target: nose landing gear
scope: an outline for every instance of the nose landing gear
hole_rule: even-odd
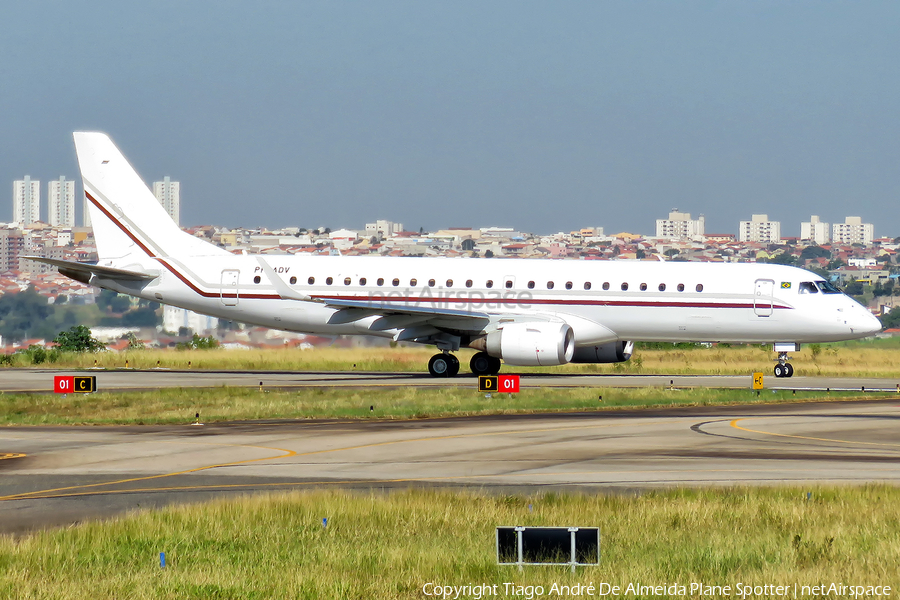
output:
[[[794,372],[793,366],[788,362],[790,359],[788,355],[789,351],[799,351],[801,345],[793,343],[774,343],[774,349],[778,354],[777,363],[774,368],[774,373],[777,378],[789,378],[793,376]]]

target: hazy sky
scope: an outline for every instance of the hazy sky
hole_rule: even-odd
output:
[[[182,224],[359,227],[380,217],[403,222],[408,229],[497,225],[544,233],[590,226],[650,233],[672,207],[707,217],[707,232],[736,233],[738,221],[760,211],[782,221],[782,235],[799,235],[799,222],[816,213],[831,223],[855,214],[876,225],[876,235],[900,236],[900,2],[679,1],[577,2],[226,2],[69,2],[4,2],[0,40],[0,181],[8,182],[0,222],[11,219],[12,181],[28,174],[45,182],[60,175],[79,178],[70,132],[88,128],[108,132],[147,182],[169,175],[182,183]]]

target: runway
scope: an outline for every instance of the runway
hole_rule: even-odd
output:
[[[402,421],[295,421],[218,424],[201,426],[107,427],[12,427],[0,429],[0,531],[13,532],[68,523],[137,508],[176,502],[194,502],[229,494],[329,486],[362,489],[420,486],[474,487],[507,492],[527,492],[545,489],[599,491],[630,490],[656,487],[749,484],[859,484],[867,482],[900,483],[900,402],[892,400],[828,403],[502,416]]]
[[[0,392],[17,393],[52,393],[54,375],[93,375],[97,377],[98,391],[146,390],[172,387],[205,388],[227,386],[290,389],[304,387],[388,387],[411,386],[421,387],[476,386],[476,379],[470,375],[462,375],[452,378],[434,378],[425,373],[363,372],[203,371],[180,371],[163,369],[137,370],[90,370],[4,369],[0,381]],[[542,387],[672,387],[751,388],[752,375],[714,375],[538,374],[526,372],[521,374],[521,386],[525,388]],[[764,379],[766,389],[837,390],[900,391],[900,379],[796,376],[788,379],[778,379],[766,372]]]

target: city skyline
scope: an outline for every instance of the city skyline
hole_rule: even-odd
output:
[[[526,230],[561,230],[576,222],[603,223],[611,232],[642,229],[644,214],[663,215],[672,205],[706,216],[706,231],[728,231],[750,211],[789,222],[784,235],[797,235],[793,226],[815,213],[832,222],[847,213],[859,214],[885,231],[900,231],[900,212],[891,210],[900,192],[900,117],[894,107],[900,88],[900,39],[895,34],[900,5],[883,3],[821,5],[813,2],[699,3],[662,5],[576,2],[556,5],[528,2],[429,4],[393,1],[352,7],[327,2],[220,6],[211,27],[209,11],[200,4],[114,6],[76,0],[50,12],[28,2],[3,7],[6,21],[34,25],[12,29],[0,41],[0,71],[12,82],[28,73],[31,85],[11,85],[0,101],[2,136],[15,142],[0,147],[0,179],[14,180],[27,173],[40,180],[77,173],[70,132],[93,129],[110,133],[148,182],[167,174],[191,187],[191,202],[182,208],[182,222],[273,227],[284,222],[339,225],[393,217],[412,229],[494,222]],[[70,46],[72,31],[96,31],[90,44]]]

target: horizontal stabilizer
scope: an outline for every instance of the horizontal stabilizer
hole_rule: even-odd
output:
[[[149,281],[155,279],[158,275],[101,266],[93,264],[34,256],[22,256],[21,258],[43,263],[58,267],[60,273],[68,277],[90,285],[92,276],[104,279],[120,281]]]

